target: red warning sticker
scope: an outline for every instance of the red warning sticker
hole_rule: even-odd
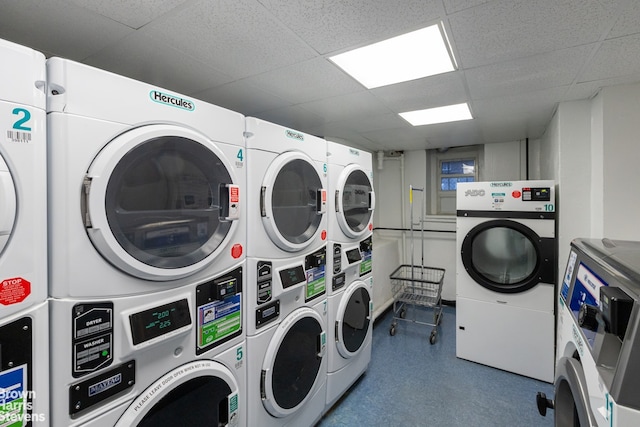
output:
[[[230,195],[229,193],[231,203],[239,203],[239,187],[235,186],[231,186],[233,187],[230,187]]]
[[[327,236],[327,234],[326,230],[322,230],[321,234],[321,238],[323,241],[326,240]]]
[[[327,192],[326,190],[322,190],[322,201],[325,202],[326,202],[327,198]]]
[[[372,231],[373,229],[373,224],[371,223],[370,222],[368,227],[369,231]]]
[[[6,279],[0,283],[0,304],[5,305],[10,305],[19,303],[25,300],[31,294],[31,283],[25,279],[18,277],[14,278]]]

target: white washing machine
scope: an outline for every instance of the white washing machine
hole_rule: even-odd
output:
[[[203,283],[156,292],[153,296],[139,295],[107,299],[51,299],[51,427],[69,427],[74,426],[91,427],[170,426],[185,425],[246,426],[247,397],[245,388],[247,357],[245,335],[241,333],[239,320],[224,316],[224,312],[237,313],[233,306],[240,304],[239,293],[242,286],[242,268],[237,268]]]
[[[587,239],[575,239],[572,244],[558,301],[559,312],[557,328],[557,360],[555,378],[555,399],[553,403],[556,426],[631,426],[640,425],[640,395],[637,384],[637,379],[640,372],[640,242]],[[538,400],[542,415],[546,414],[547,400],[543,394]]]
[[[0,319],[0,422],[2,426],[15,426],[50,425],[49,404],[49,342],[48,338],[49,320],[48,304],[46,301]]]
[[[253,118],[246,119],[248,218],[247,222],[248,234],[251,238],[247,246],[247,350],[250,355],[248,371],[248,424],[258,426],[312,426],[321,416],[325,406],[326,392],[326,337],[327,317],[325,268],[327,230],[326,207],[327,203],[326,140]]]
[[[245,184],[244,151],[244,117],[240,114],[150,85],[60,58],[52,58],[47,61],[49,146],[50,292],[54,298],[95,298],[140,295],[203,281],[242,264],[245,255],[246,227],[243,205]]]
[[[554,310],[557,256],[555,196],[555,185],[553,181],[524,181],[458,183],[457,193],[456,353],[458,357],[549,382],[554,382]]]
[[[0,93],[0,319],[25,310],[30,306],[42,303],[47,297],[47,251],[46,132],[45,55],[28,48],[0,39],[0,80],[2,84]]]
[[[329,248],[327,259],[328,307],[328,357],[327,402],[326,410],[330,409],[343,394],[367,369],[371,356],[373,299],[372,278],[372,221],[375,198],[372,182],[372,154],[333,142],[327,141],[327,156],[329,180],[328,214],[329,218],[328,234]]]

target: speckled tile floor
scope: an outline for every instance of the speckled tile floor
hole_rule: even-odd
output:
[[[455,354],[455,307],[445,307],[443,319],[435,345],[429,345],[429,334],[431,327],[409,322],[399,322],[395,336],[388,334],[393,314],[389,309],[374,325],[372,359],[367,371],[319,423],[316,427],[347,426],[477,426],[553,426],[553,410],[544,417],[539,415],[535,401],[536,392],[541,391],[553,397],[553,385],[457,358]],[[418,319],[430,320],[432,311],[418,308]]]

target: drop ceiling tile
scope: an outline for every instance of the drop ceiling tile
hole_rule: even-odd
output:
[[[135,33],[87,58],[85,62],[90,65],[166,88],[184,94],[188,94],[230,82],[231,78],[207,66],[177,50],[143,34]]]
[[[326,122],[349,120],[376,115],[382,115],[390,113],[390,110],[367,91],[361,91],[356,93],[300,104],[304,109],[324,118]]]
[[[199,92],[191,94],[197,98],[241,113],[248,116],[257,114],[264,111],[278,109],[290,106],[290,103],[262,90],[258,87],[252,85],[243,80],[215,87]]]
[[[321,54],[325,54],[362,46],[427,26],[436,22],[444,17],[444,11],[441,0],[409,0],[399,1],[377,0],[336,0],[297,2],[286,0],[259,0],[271,14],[297,34],[303,40]]]
[[[444,5],[447,13],[450,14],[474,7],[486,3],[492,0],[444,0]]]
[[[102,0],[67,0],[76,5],[85,8],[135,29],[139,28],[178,6],[187,0],[130,0],[124,1]]]
[[[60,0],[6,0],[1,3],[0,24],[0,37],[25,45],[37,50],[46,51],[51,55],[60,56],[79,61],[130,34],[133,30],[126,26],[87,10]]]
[[[595,80],[600,80],[632,75],[637,75],[640,71],[640,33],[633,35],[604,41],[593,57],[585,67],[584,71],[581,75],[579,81],[584,82]]]
[[[334,122],[329,122],[329,125],[340,125],[344,127],[360,133],[378,130],[388,128],[396,128],[405,126],[408,123],[396,113],[385,113],[387,114],[378,115],[364,116],[347,120]]]
[[[255,117],[274,123],[316,136],[322,136],[311,132],[311,129],[316,129],[323,121],[322,117],[316,115],[296,105],[271,110],[263,111],[254,115]]]
[[[397,113],[447,105],[452,105],[457,103],[466,102],[468,98],[465,88],[462,72],[451,72],[425,78],[383,87],[371,90],[372,94],[386,105],[392,110]]]
[[[587,61],[591,52],[596,48],[597,44],[592,44],[549,52],[541,54],[465,70],[465,75],[472,99],[479,99],[502,96],[514,93],[525,93],[550,87],[563,86],[571,84]]]
[[[235,0],[213,1],[206,0],[198,2],[174,14],[161,18],[146,26],[142,30],[174,47],[220,71],[237,79],[270,71],[313,58],[318,55],[268,13],[260,4],[253,0]]]
[[[467,9],[450,17],[449,21],[452,29],[452,39],[457,48],[459,64],[466,68],[475,67],[501,61],[510,60],[549,51],[596,42],[613,23],[616,16],[615,0],[540,0],[536,1],[524,0],[498,0],[473,9]]]
[[[637,73],[626,76],[613,78],[611,79],[597,80],[579,83],[572,85],[564,97],[563,101],[567,101],[587,99],[591,99],[604,87],[626,84],[631,84],[640,82],[640,73]]]
[[[627,7],[622,9],[619,18],[607,36],[607,39],[610,39],[635,34],[640,33],[640,8],[638,5],[637,0],[629,0]]]
[[[247,78],[247,81],[288,101],[296,104],[356,92],[365,90],[362,86],[331,63],[326,58],[318,57],[299,63]]]

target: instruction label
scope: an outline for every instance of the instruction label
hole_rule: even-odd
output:
[[[199,347],[205,347],[224,339],[229,336],[241,331],[241,294],[236,294],[223,300],[215,301],[198,307],[198,312]]]
[[[27,365],[22,365],[0,373],[0,424],[3,427],[21,427],[27,424],[28,410],[31,404],[29,401],[31,394],[27,389],[26,385],[27,381]]]
[[[320,295],[325,293],[326,289],[325,270],[325,266],[323,263],[320,267],[316,267],[306,271],[306,276],[307,280],[306,287],[306,296],[305,294],[306,302]]]

